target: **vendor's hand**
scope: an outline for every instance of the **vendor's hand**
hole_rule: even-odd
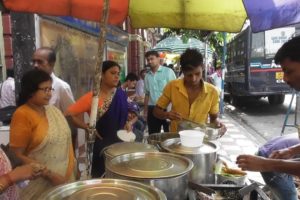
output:
[[[278,159],[288,159],[293,157],[294,156],[292,150],[290,148],[287,148],[283,149],[274,151],[270,154],[269,158]]]
[[[248,155],[241,155],[237,157],[236,163],[240,169],[241,168],[242,170],[255,171],[264,171],[264,167],[266,163],[266,159],[262,157],[258,156]]]
[[[216,125],[216,127],[219,127],[219,134],[218,132],[219,136],[220,137],[221,137],[227,132],[227,128],[224,123],[220,122],[218,119],[214,122],[212,123]]]
[[[180,113],[173,111],[168,111],[170,112],[166,112],[166,118],[172,120],[182,120],[182,117]]]
[[[220,127],[220,131],[219,134],[221,138],[227,131],[227,127],[225,126],[226,125],[221,122],[220,121],[218,125]]]

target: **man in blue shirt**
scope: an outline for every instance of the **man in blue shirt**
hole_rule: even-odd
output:
[[[150,71],[146,74],[145,79],[145,95],[144,106],[145,104],[144,112],[144,116],[146,120],[147,118],[148,128],[149,134],[161,132],[161,126],[163,126],[164,132],[169,132],[169,126],[168,121],[156,118],[153,114],[153,110],[159,97],[160,97],[164,88],[169,81],[176,79],[176,76],[173,70],[169,68],[160,65],[160,59],[159,55],[157,51],[148,51],[145,55],[147,62],[150,67]]]
[[[298,200],[298,196],[296,188],[294,182],[293,176],[289,175],[289,174],[270,171],[266,172],[261,172],[263,178],[265,182],[269,187],[273,193],[274,198],[294,200]],[[284,135],[286,136],[276,137],[274,138],[269,141],[261,147],[259,148],[258,155],[267,158],[271,157],[273,153],[282,154],[287,151],[289,155],[288,148],[289,148],[299,144],[300,142],[299,138],[297,136],[293,135]]]

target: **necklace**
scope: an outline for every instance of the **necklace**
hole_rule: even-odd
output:
[[[101,118],[108,109],[113,98],[116,91],[116,89],[115,89],[111,91],[109,95],[105,98],[102,106],[98,108],[98,113],[97,117],[98,119]]]

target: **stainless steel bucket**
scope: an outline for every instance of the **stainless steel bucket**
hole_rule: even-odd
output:
[[[187,199],[188,195],[188,174],[191,170],[193,168],[193,164],[191,160],[182,156],[177,155],[168,153],[156,152],[140,152],[138,153],[126,154],[115,157],[106,164],[106,177],[111,178],[115,178],[131,180],[137,181],[151,185],[156,187],[163,191],[168,199],[177,200],[183,200]]]
[[[194,164],[194,166],[192,170],[189,175],[189,177],[190,181],[201,184],[201,183],[210,184],[214,184],[215,182],[215,178],[214,167],[216,163],[217,156],[217,152],[219,149],[219,145],[218,147],[215,143],[209,142],[204,142],[202,146],[198,147],[188,147],[182,146],[179,138],[172,138],[174,139],[169,139],[165,141],[161,144],[162,148],[171,153],[173,153],[181,155],[186,157],[192,160]]]

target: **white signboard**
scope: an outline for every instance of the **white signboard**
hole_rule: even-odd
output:
[[[265,31],[265,52],[266,58],[273,58],[279,48],[294,35],[295,31],[295,27],[289,27],[285,28],[281,28]]]

